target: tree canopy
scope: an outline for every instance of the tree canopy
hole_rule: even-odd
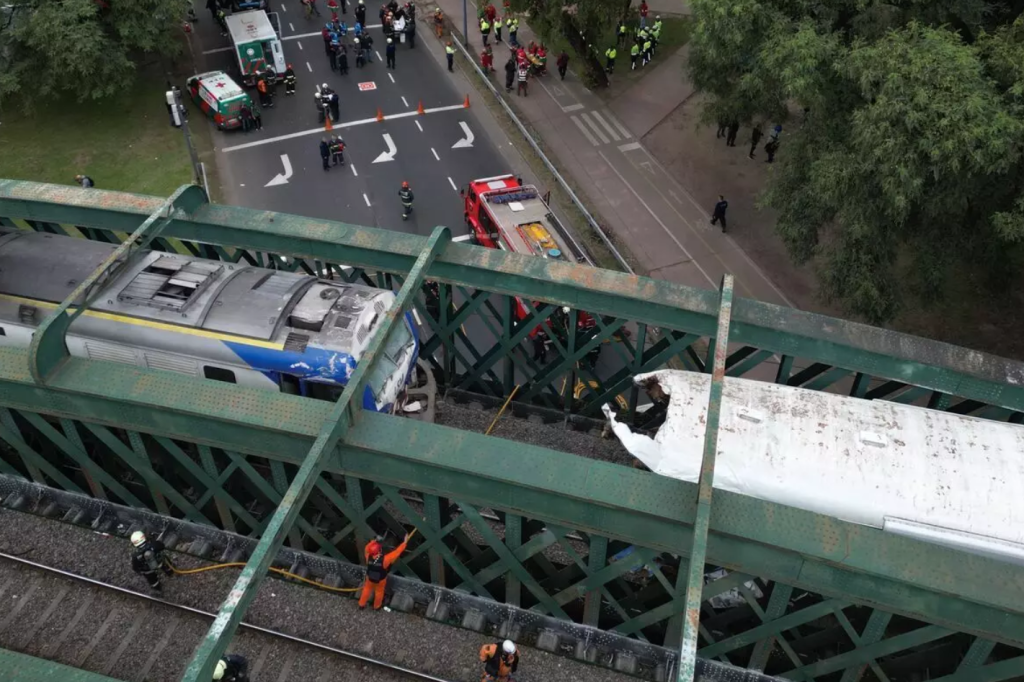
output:
[[[1006,287],[1024,256],[1024,0],[995,5],[976,0],[907,0],[891,3],[868,0],[839,0],[824,4],[807,0],[692,0],[695,23],[688,68],[697,88],[710,95],[704,119],[748,122],[784,122],[793,111],[806,110],[798,124],[785,126],[780,153],[761,201],[778,212],[777,230],[795,261],[816,263],[824,297],[875,323],[887,322],[907,303],[939,302],[950,280],[970,271],[991,288]]]
[[[147,55],[174,55],[181,46],[180,31],[190,0],[9,0],[0,11],[0,101],[30,106],[41,100],[71,94],[80,100],[110,96],[131,85],[135,79],[139,60]]]

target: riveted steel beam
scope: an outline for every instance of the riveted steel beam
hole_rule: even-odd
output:
[[[67,331],[73,321],[86,310],[100,290],[96,285],[127,265],[136,252],[147,247],[164,230],[174,212],[184,212],[190,214],[207,201],[206,193],[196,185],[183,185],[172,196],[155,208],[124,242],[87,277],[42,322],[32,337],[29,356],[30,370],[37,383],[44,383],[52,373],[69,355],[65,341]]]
[[[717,329],[714,339],[714,350],[702,460],[699,479],[692,537],[688,559],[687,577],[683,629],[677,678],[678,682],[693,682],[696,669],[696,653],[699,636],[700,615],[710,523],[715,464],[717,455],[718,433],[728,350],[733,297],[733,277],[727,274],[723,278],[720,288],[720,298]]]
[[[429,265],[450,242],[450,231],[444,227],[436,227],[423,251],[418,257],[390,310],[385,314],[337,403],[333,405],[315,440],[264,531],[262,537],[222,605],[204,640],[199,645],[183,676],[183,682],[197,682],[211,679],[214,667],[226,650],[232,636],[257,593],[260,584],[309,495],[332,456],[338,443],[350,430],[357,418],[371,371],[386,347],[387,341],[398,325],[404,324],[404,315],[421,285]]]

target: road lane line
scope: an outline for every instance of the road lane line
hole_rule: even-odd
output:
[[[590,117],[587,112],[579,114],[583,120],[593,131],[601,141],[604,144],[608,144],[609,140],[602,131]]]
[[[392,74],[389,71],[388,76],[389,78],[394,85],[395,81],[395,80]]]
[[[297,132],[223,148],[222,152],[228,152],[251,148],[281,141],[316,134],[323,134],[324,130],[323,125],[316,128]],[[343,128],[348,128],[377,122],[377,117],[332,124],[334,129]],[[438,113],[464,109],[464,104],[460,104],[429,108],[424,110],[425,114]],[[385,119],[390,120],[417,116],[418,112],[414,110],[385,115]]]
[[[231,47],[226,47],[222,48],[218,48],[204,51],[201,53],[204,55],[216,54],[215,53],[232,51],[234,49]]]
[[[636,142],[628,143],[619,146],[618,149],[622,152],[626,152],[642,148],[640,144]]]
[[[619,136],[608,122],[601,116],[599,112],[595,110],[592,113],[593,117],[605,128],[613,140],[617,142],[620,140]]]
[[[437,153],[434,148],[431,148],[431,150],[437,161],[440,161],[439,157]]]
[[[581,123],[577,116],[573,115],[570,118],[578,128],[582,134],[586,137],[591,144],[595,147],[599,146],[599,144],[595,137],[591,134],[589,130]]]
[[[450,176],[448,176],[449,183],[450,183],[453,189],[457,192],[458,188]]]
[[[306,64],[307,68],[311,74],[313,70],[309,62],[307,60]]]
[[[354,176],[358,177],[358,173],[354,164],[349,164]]]
[[[287,6],[283,4],[281,6],[282,12],[287,13]]]
[[[566,106],[562,106],[561,108],[564,113],[568,113],[579,110],[584,109],[584,105],[580,103],[570,105]]]
[[[378,58],[379,63],[380,62],[384,61],[379,52],[375,50],[375,53]]]
[[[630,132],[624,127],[610,111],[605,114],[608,118],[615,126],[619,130],[622,135],[624,139],[628,139],[632,136]]]
[[[423,129],[421,125],[418,120],[415,121],[415,123],[420,132],[423,132]]]
[[[401,98],[403,102],[404,106],[409,107],[409,105],[407,101],[405,96],[402,96]]]
[[[290,30],[294,32],[295,30],[293,24],[289,22],[289,26]]]
[[[367,207],[371,207],[371,203],[366,193],[363,193],[364,200],[367,206]]]
[[[301,52],[304,49],[301,42],[297,42],[296,44],[298,47]]]
[[[600,149],[598,153],[609,167],[662,228],[665,232],[680,249],[687,258],[693,264],[709,283],[712,289],[718,288],[717,282],[711,278],[708,274],[694,258],[672,231],[668,228],[651,208],[640,196],[619,171],[604,154]]]

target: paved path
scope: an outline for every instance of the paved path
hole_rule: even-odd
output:
[[[559,81],[555,73],[531,82],[530,97],[508,96],[521,116],[528,120],[557,159],[557,163],[585,193],[583,199],[627,245],[644,270],[653,277],[705,288],[716,288],[723,274],[730,273],[735,277],[738,295],[785,305],[793,305],[730,237],[709,224],[709,215],[717,196],[694,196],[672,178],[639,140],[687,96],[682,70],[684,53],[658,56],[648,68],[654,70],[610,107],[581,84],[571,69],[565,81]],[[458,0],[434,0],[457,27],[462,25],[462,3]],[[519,37],[523,45],[536,38],[530,28],[522,22]],[[481,48],[479,32],[470,28],[470,49],[475,52]],[[495,66],[503,65],[507,53],[502,46],[495,50]],[[470,3],[470,18],[475,17],[475,7]]]

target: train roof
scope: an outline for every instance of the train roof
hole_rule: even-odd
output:
[[[508,175],[477,180],[470,183],[472,189],[480,197],[481,203],[494,221],[500,233],[502,247],[515,252],[559,260],[573,261],[573,256],[560,233],[560,227],[538,189],[531,185],[521,185],[513,175]]]
[[[872,401],[739,378],[724,378],[714,487],[950,546],[1024,563],[1024,427],[880,400]],[[701,373],[667,370],[634,377],[640,386],[654,379],[670,396],[667,419],[653,440],[614,422],[614,430],[628,449],[656,473],[693,482],[699,479],[711,376]]]

